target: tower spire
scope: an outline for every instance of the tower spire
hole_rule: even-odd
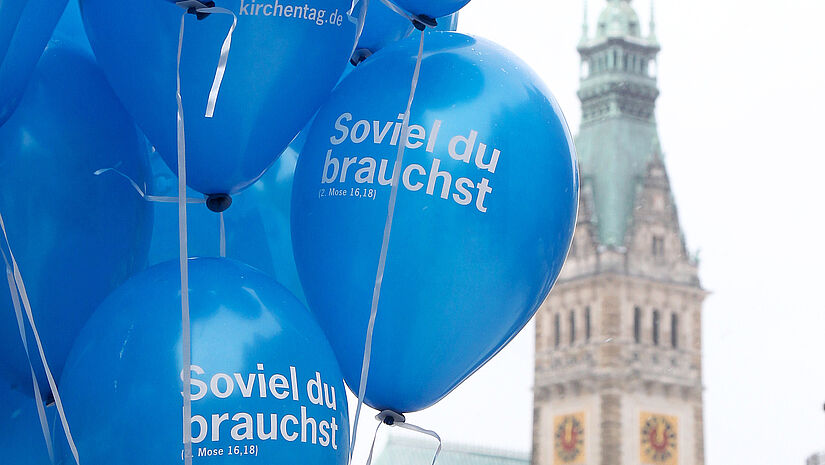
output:
[[[583,0],[583,17],[582,30],[582,34],[580,42],[587,42],[589,33],[588,28],[588,0]]]
[[[655,0],[650,0],[650,12],[649,35],[649,40],[654,43],[657,42],[655,22]]]

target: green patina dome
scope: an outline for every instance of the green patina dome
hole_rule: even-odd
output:
[[[597,37],[623,37],[627,36],[640,37],[640,28],[639,17],[631,6],[629,0],[609,0],[608,4],[599,17],[597,25]]]

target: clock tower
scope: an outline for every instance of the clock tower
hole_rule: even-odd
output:
[[[652,14],[647,34],[643,36],[638,16],[628,0],[608,0],[591,36],[586,19],[580,44],[582,124],[577,138],[581,177],[581,196],[577,228],[571,251],[558,283],[536,316],[536,351],[532,465],[704,465],[703,410],[701,364],[701,307],[706,294],[699,283],[697,261],[687,251],[657,134],[655,103],[659,94],[656,75],[656,58],[659,51]]]

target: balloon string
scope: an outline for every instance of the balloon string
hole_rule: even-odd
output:
[[[413,22],[417,20],[416,17],[397,5],[393,1],[387,0],[380,0],[382,3],[396,13],[404,17]]]
[[[112,172],[119,175],[127,180],[143,199],[150,202],[167,203],[178,203],[178,196],[160,196],[148,194],[142,189],[139,186],[134,180],[124,173],[114,168],[103,168],[105,169],[100,169],[94,172],[95,175],[100,175],[107,172]],[[187,198],[185,203],[198,204],[202,204],[207,201],[203,198]]]
[[[416,432],[428,435],[432,437],[438,441],[438,446],[434,455],[431,465],[435,465],[437,459],[442,449],[442,441],[440,437],[435,431],[427,429],[407,423],[403,416],[399,415],[394,412],[388,411],[381,411],[376,417],[379,423],[375,431],[366,465],[371,465],[378,432],[382,424],[386,424],[389,426],[396,426]],[[384,421],[388,418],[392,418],[391,422]]]
[[[189,300],[188,267],[187,217],[184,115],[181,92],[180,67],[184,33],[185,18],[189,8],[195,8],[196,13],[208,13],[227,14],[233,16],[233,22],[222,45],[220,57],[208,99],[205,117],[209,118],[213,116],[218,93],[225,73],[232,36],[237,23],[237,18],[234,13],[226,9],[217,7],[207,7],[198,1],[185,1],[176,3],[187,11],[181,16],[176,64],[177,138],[178,210],[179,236],[179,254],[181,285],[181,293],[183,389],[183,413],[184,465],[192,465],[191,414],[191,336]]]
[[[78,452],[71,433],[55,380],[52,374],[46,358],[40,337],[36,326],[24,283],[10,244],[3,219],[0,213],[0,226],[8,252],[8,258],[12,266],[12,272],[17,291],[21,300],[38,349],[39,354],[48,382],[50,388],[54,398],[60,420],[68,443],[77,465],[80,465]]]
[[[357,48],[358,43],[362,34],[369,5],[369,0],[353,0],[351,7],[347,14],[349,21],[356,25],[356,35],[351,52],[351,56]],[[360,1],[362,2],[358,18],[354,18],[353,15],[356,4]]]
[[[231,11],[227,9],[219,7],[210,7],[206,8],[199,8],[195,11],[199,13],[210,13],[231,15],[234,20],[226,36],[221,48],[220,56],[213,82],[208,99],[205,114],[205,118],[213,118],[215,107],[218,95],[225,72],[227,64],[231,43],[232,36],[237,24],[237,16]]]
[[[180,65],[186,13],[181,16],[176,66],[177,138],[178,209],[179,237],[179,258],[181,285],[182,346],[183,400],[183,415],[184,461],[185,465],[191,465],[192,461],[191,414],[191,357],[188,270],[187,215],[185,198],[186,194],[185,144],[184,121],[180,79]]]
[[[4,251],[0,249],[5,265],[7,279],[20,335],[32,377],[32,382],[41,429],[43,433],[49,457],[51,463],[54,463],[54,456],[52,439],[46,416],[39,385],[32,362],[24,325],[19,297],[19,293],[14,279],[12,270]]]
[[[226,236],[225,227],[224,212],[219,212],[219,243],[220,247],[219,249],[221,258],[226,258]]]
[[[370,316],[367,328],[358,395],[358,399],[351,443],[350,457],[351,461],[357,435],[358,422],[366,391],[371,355],[373,334],[380,296],[387,256],[388,248],[399,185],[400,172],[405,149],[409,136],[409,123],[411,108],[419,78],[421,64],[423,59],[424,37],[423,31],[420,35],[419,47],[411,83],[410,91],[406,108],[402,121],[401,136],[398,146],[398,151],[393,170],[387,216],[385,223],[381,248],[371,305]]]

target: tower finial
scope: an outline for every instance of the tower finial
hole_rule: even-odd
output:
[[[582,33],[581,42],[587,41],[589,33],[588,28],[588,0],[583,0],[583,14]]]
[[[649,34],[649,38],[651,42],[656,42],[657,40],[655,28],[655,0],[650,0],[650,13]]]

